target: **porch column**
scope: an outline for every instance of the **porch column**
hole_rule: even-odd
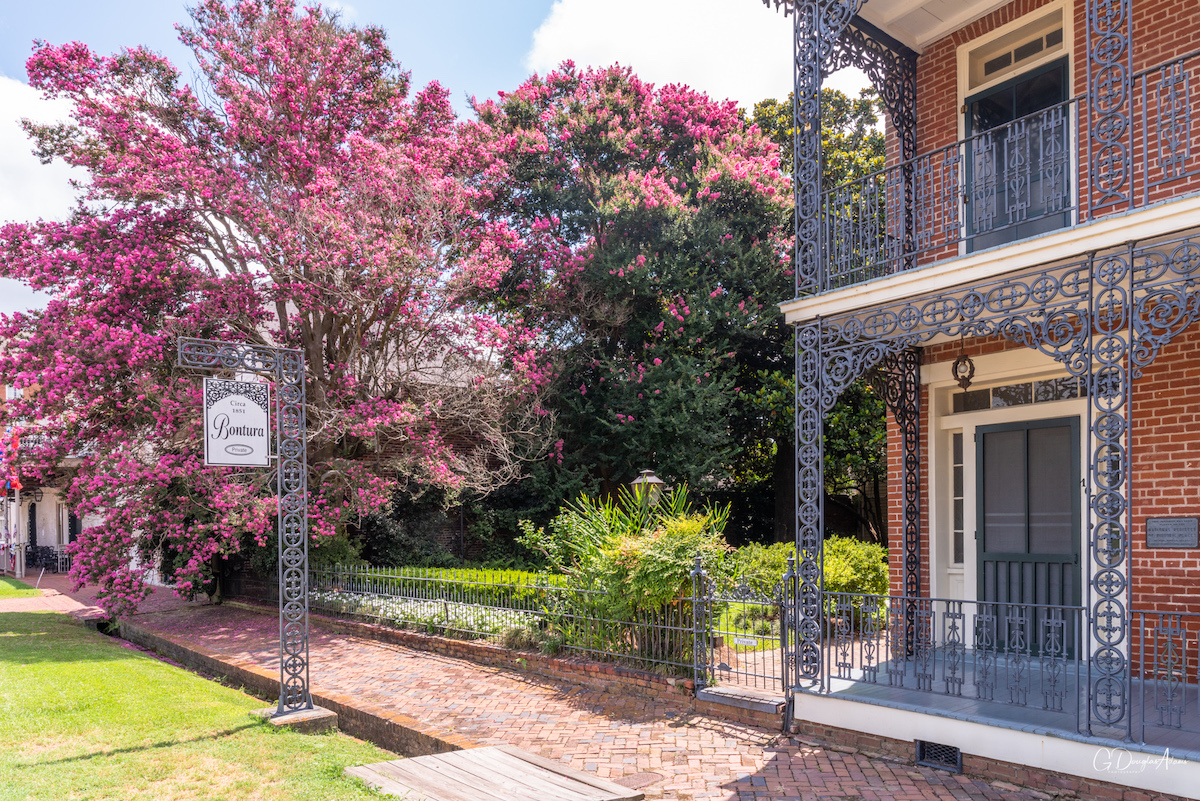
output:
[[[1087,218],[1094,218],[1097,211],[1132,203],[1131,139],[1132,135],[1131,104],[1132,85],[1131,0],[1086,0],[1087,88],[1087,146],[1088,183],[1083,192]]]
[[[1130,524],[1130,432],[1132,400],[1131,362],[1133,282],[1133,244],[1126,250],[1090,258],[1092,295],[1089,308],[1092,325],[1088,382],[1089,430],[1088,491],[1088,537],[1091,573],[1086,595],[1090,618],[1089,642],[1084,645],[1090,653],[1089,723],[1093,721],[1109,726],[1129,725],[1129,693],[1125,649],[1128,645],[1129,617],[1125,596],[1129,585],[1128,560]]]
[[[820,319],[796,326],[796,525],[797,573],[791,607],[795,622],[796,649],[794,670],[788,670],[786,689],[790,692],[804,680],[819,682],[824,686],[821,634],[821,594],[823,590],[823,506],[824,494],[823,465],[823,369],[821,323]]]
[[[793,103],[796,296],[828,290],[820,224],[820,204],[823,168],[820,141],[820,97],[823,71],[832,62],[836,43],[864,0],[794,0],[788,8],[793,16],[794,34],[794,82]]]
[[[920,597],[924,587],[921,568],[921,556],[920,411],[920,376],[921,352],[920,348],[907,348],[886,356],[877,371],[874,386],[892,412],[900,431],[902,468],[902,516],[903,522],[902,541],[903,553],[902,572],[903,594],[911,598]]]

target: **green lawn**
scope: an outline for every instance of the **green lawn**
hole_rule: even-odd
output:
[[[28,597],[37,597],[41,595],[40,591],[25,583],[14,578],[0,576],[0,599]]]
[[[344,766],[392,759],[394,755],[343,735],[303,735],[274,729],[249,717],[248,711],[266,706],[265,702],[155,660],[112,639],[73,624],[63,614],[40,613],[0,613],[0,744],[0,799],[51,799],[58,801],[93,799],[149,800],[352,799],[378,797],[361,783],[341,776]]]

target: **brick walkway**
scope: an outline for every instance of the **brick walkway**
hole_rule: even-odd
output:
[[[42,597],[12,598],[0,599],[0,612],[51,611],[67,613],[82,620],[105,619],[109,616],[95,603],[96,588],[88,586],[78,590],[72,590],[72,582],[66,574],[42,573],[35,568],[24,578],[18,580],[42,590]],[[157,612],[180,608],[200,606],[205,602],[189,602],[176,596],[172,590],[160,587],[152,588],[151,595],[141,605],[139,611],[143,613]]]
[[[842,799],[858,801],[936,799],[1045,799],[1045,795],[993,786],[984,782],[878,758],[815,747],[774,732],[696,715],[684,705],[588,690],[526,674],[337,634],[314,625],[311,643],[313,692],[328,691],[359,700],[365,708],[397,711],[435,731],[452,732],[456,741],[484,745],[510,744],[615,781],[636,774],[657,774],[642,788],[648,798],[807,801]],[[229,662],[277,670],[277,618],[251,610],[223,606],[181,609],[137,616],[136,624],[178,644],[195,644]]]

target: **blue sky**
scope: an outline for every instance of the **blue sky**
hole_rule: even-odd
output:
[[[383,26],[396,59],[411,72],[416,87],[436,79],[448,88],[459,115],[469,114],[468,96],[485,98],[516,87],[532,72],[546,72],[568,57],[581,65],[604,66],[620,62],[656,84],[686,83],[715,97],[733,99],[746,108],[767,97],[784,98],[791,86],[791,21],[756,0],[522,0],[435,2],[404,0],[341,0],[323,5],[339,9],[348,24]],[[0,0],[0,221],[63,217],[71,203],[70,172],[61,165],[42,165],[33,157],[17,119],[63,119],[70,110],[44,102],[27,84],[24,63],[36,38],[56,43],[78,40],[104,55],[139,43],[161,52],[191,76],[190,54],[178,41],[174,24],[188,22],[185,1],[163,0]],[[0,313],[39,304],[38,297],[13,282],[0,278]],[[852,91],[863,82],[859,76],[838,76],[833,84]]]
[[[535,30],[551,11],[552,0],[522,0],[518,2],[408,2],[404,0],[356,0],[323,4],[327,7],[341,7],[344,20],[354,24],[375,24],[386,28],[393,51],[420,86],[435,78],[451,88],[459,111],[466,109],[462,98],[469,94],[490,95],[499,89],[515,87],[528,73],[523,63]],[[57,42],[76,40],[87,43],[92,49],[107,54],[129,45],[144,44],[166,55],[177,65],[190,62],[189,51],[178,42],[173,25],[187,21],[186,3],[175,0],[33,0],[0,2],[0,74],[25,81],[24,63],[34,38]]]

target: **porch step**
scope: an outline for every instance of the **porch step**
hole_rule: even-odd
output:
[[[701,689],[696,692],[696,700],[716,704],[772,715],[782,714],[786,704],[785,699],[779,694],[764,690],[727,686],[716,686]]]

